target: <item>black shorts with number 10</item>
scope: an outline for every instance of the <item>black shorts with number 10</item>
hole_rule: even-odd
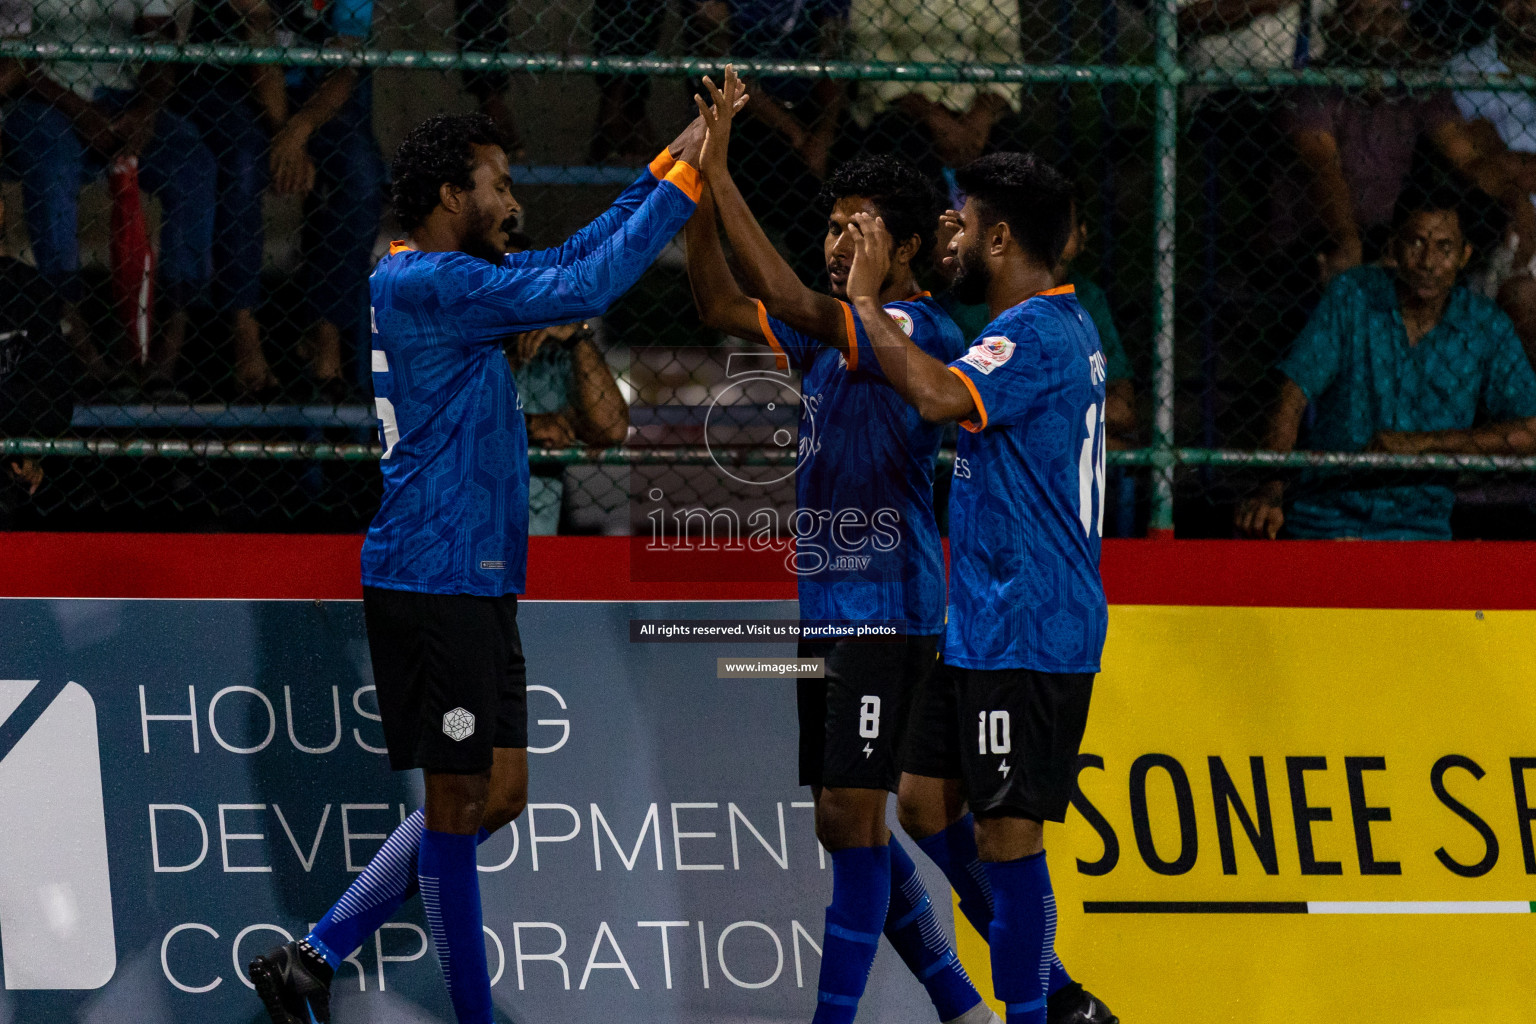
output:
[[[1093,673],[1055,674],[1020,668],[989,670],[958,668],[941,662],[915,695],[904,771],[923,776],[961,780],[970,809],[978,816],[1016,816],[1043,822],[1064,820],[1075,784],[1079,749],[1086,727],[1094,678]]]
[[[799,678],[798,688],[800,784],[807,786],[896,790],[906,754],[909,714],[914,696],[934,669],[940,636],[908,636],[898,640],[803,642],[799,644],[799,658],[824,658],[825,678]]]

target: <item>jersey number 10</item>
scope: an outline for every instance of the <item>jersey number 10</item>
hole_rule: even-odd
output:
[[[1087,537],[1102,536],[1106,463],[1104,420],[1105,411],[1104,402],[1091,404],[1084,417],[1087,435],[1082,445],[1079,463],[1079,512],[1081,523]]]

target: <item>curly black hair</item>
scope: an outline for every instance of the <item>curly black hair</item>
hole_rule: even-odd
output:
[[[439,203],[441,185],[446,183],[468,190],[473,188],[474,146],[500,146],[500,137],[491,119],[481,114],[463,115],[438,114],[419,124],[407,134],[397,149],[392,166],[394,209],[401,226],[408,232],[417,229]]]
[[[925,258],[933,246],[938,219],[945,208],[944,197],[935,184],[915,167],[890,155],[879,155],[857,159],[841,164],[825,180],[815,200],[815,208],[824,215],[829,215],[838,200],[850,197],[867,198],[873,203],[893,240],[898,244],[914,236],[919,238],[919,250],[914,259],[915,263]]]
[[[1071,231],[1074,189],[1070,181],[1056,169],[1032,153],[999,152],[984,156],[956,172],[956,183],[960,190],[982,208],[984,221],[988,223],[1004,222],[1025,251],[1047,267],[1053,267],[1061,257]]]

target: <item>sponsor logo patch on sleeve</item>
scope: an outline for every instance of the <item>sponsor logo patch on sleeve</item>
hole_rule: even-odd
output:
[[[1007,362],[1011,358],[1016,344],[1005,336],[995,335],[980,339],[960,360],[970,365],[985,374],[990,374],[993,370]]]
[[[913,319],[909,313],[897,307],[888,306],[883,308],[901,331],[909,338],[913,336],[914,324]]]

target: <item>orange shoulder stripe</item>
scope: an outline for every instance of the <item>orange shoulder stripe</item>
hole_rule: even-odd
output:
[[[845,324],[845,336],[847,344],[846,362],[848,371],[853,371],[857,369],[859,352],[858,348],[856,327],[854,317],[854,312],[850,304],[846,302],[842,302]]]
[[[775,335],[770,325],[764,304],[760,301],[756,301],[758,322],[764,338],[776,354],[776,368],[782,370],[789,370],[789,365],[787,355]]]
[[[960,425],[969,432],[976,433],[985,429],[988,421],[987,413],[984,404],[974,383],[969,376],[954,366],[946,367],[961,380],[971,395],[980,416],[980,425],[971,420],[960,420]]]

